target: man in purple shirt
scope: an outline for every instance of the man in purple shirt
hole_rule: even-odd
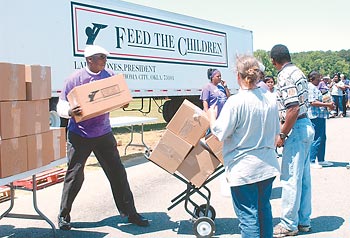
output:
[[[74,119],[74,115],[81,115],[82,109],[79,105],[73,108],[70,108],[67,97],[68,94],[74,87],[94,81],[103,79],[114,75],[113,71],[105,68],[108,52],[100,46],[94,45],[88,45],[85,49],[84,55],[87,63],[87,67],[79,70],[74,73],[66,80],[64,88],[60,96],[57,108],[58,114],[62,117],[69,118],[68,129],[67,155],[69,160],[64,182],[60,210],[58,218],[58,225],[61,230],[71,230],[70,217],[73,202],[81,188],[84,180],[84,168],[86,161],[93,151],[103,169],[110,183],[116,206],[121,216],[127,216],[129,222],[140,226],[148,226],[149,222],[137,212],[134,203],[133,195],[130,189],[125,168],[121,162],[114,135],[113,135],[108,113],[77,123]]]

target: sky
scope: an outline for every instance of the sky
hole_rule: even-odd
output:
[[[125,1],[194,17],[208,20],[247,29],[253,31],[253,47],[254,51],[260,49],[268,51],[276,44],[283,44],[287,46],[291,53],[310,51],[333,51],[346,50],[350,49],[350,0],[293,0],[289,1],[275,0],[165,0],[123,0]]]

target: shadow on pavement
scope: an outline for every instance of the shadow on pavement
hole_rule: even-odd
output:
[[[1,225],[0,228],[0,237],[22,238],[44,238],[53,237],[53,232],[51,228],[37,228],[33,227],[21,228],[16,228],[15,226],[9,225]],[[109,234],[100,232],[88,231],[74,231],[66,232],[66,234],[60,230],[56,230],[56,236],[62,238],[79,237],[100,238],[104,237]]]
[[[312,218],[311,221],[311,231],[304,234],[313,234],[323,232],[331,232],[336,230],[340,228],[343,224],[345,220],[341,217],[335,216],[319,216],[321,217]],[[280,222],[280,218],[273,218],[273,224],[276,225]]]
[[[312,228],[310,233],[327,232],[335,231],[336,230],[340,228],[343,224],[345,220],[341,217],[335,216],[321,216],[319,217],[313,218],[311,221]]]
[[[133,167],[133,166],[149,162],[149,160],[145,157],[143,153],[136,153],[138,154],[133,154],[126,156],[121,157],[122,162],[125,168]],[[101,167],[97,159],[95,163],[87,164],[86,167]],[[93,157],[94,159],[94,156]]]
[[[94,222],[72,222],[73,231],[75,229],[84,229],[98,227],[102,227],[107,226],[112,227],[128,234],[137,235],[155,232],[165,230],[176,230],[179,223],[171,221],[169,216],[163,212],[151,212],[149,213],[142,213],[143,216],[150,220],[150,226],[146,227],[140,227],[136,225],[129,223],[128,222],[127,218],[119,216],[115,216],[109,217],[100,221]],[[80,235],[79,235],[79,237],[85,237]],[[88,236],[89,238],[94,236]],[[73,237],[78,237],[77,235]]]
[[[349,163],[340,162],[328,161],[333,163],[333,165],[328,167],[324,167],[324,168],[339,167],[346,167]]]

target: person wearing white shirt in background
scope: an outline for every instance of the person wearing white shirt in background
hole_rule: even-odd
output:
[[[329,115],[327,108],[333,111],[334,107],[333,102],[322,102],[322,94],[318,87],[321,80],[321,76],[319,72],[313,71],[308,74],[309,83],[308,86],[308,98],[310,105],[308,109],[308,116],[310,119],[315,131],[314,139],[311,145],[310,156],[311,168],[321,168],[324,166],[331,166],[334,164],[328,161],[325,161],[326,139],[326,119],[328,119]]]
[[[343,111],[343,99],[342,101],[343,95],[343,90],[345,90],[345,88],[344,81],[343,83],[340,79],[340,73],[335,73],[337,74],[334,74],[332,81],[329,87],[330,87],[331,95],[336,107],[334,111],[333,109],[331,112],[332,116],[337,116],[342,117],[344,116]]]

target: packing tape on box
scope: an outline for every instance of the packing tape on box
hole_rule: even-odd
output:
[[[46,66],[41,66],[40,69],[40,78],[42,81],[46,81],[45,80],[47,76],[47,73]]]
[[[11,147],[15,150],[18,150],[19,148],[19,139],[17,138],[12,138],[14,139],[10,139],[9,142],[11,143]]]
[[[64,148],[61,148],[60,139],[60,131],[58,130],[54,130],[53,133],[53,140],[54,144],[53,142],[54,152],[54,157],[55,159],[59,159],[60,158],[61,150],[62,149]]]
[[[12,127],[14,135],[20,135],[21,123],[21,110],[18,105],[17,101],[13,101],[12,103],[11,101],[11,112],[10,112],[12,120],[11,124],[13,125]]]
[[[191,130],[193,130],[193,127],[198,123],[192,120],[185,120],[185,122],[180,131],[179,130],[179,135],[183,137],[185,137],[190,134]]]
[[[17,95],[17,91],[19,87],[18,82],[19,84],[18,73],[18,66],[15,64],[11,64],[11,69],[10,80],[14,82],[11,82],[12,86],[7,88],[11,89],[10,90],[10,94],[8,95]]]
[[[36,134],[39,133],[43,132],[42,131],[42,127],[41,122],[35,122],[34,130]]]
[[[43,164],[43,137],[41,133],[40,135],[38,135],[36,139],[37,139],[37,161],[41,162],[38,164]]]

